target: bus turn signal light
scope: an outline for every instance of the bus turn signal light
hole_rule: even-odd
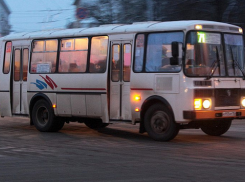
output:
[[[138,112],[141,110],[139,108],[135,108],[135,111]]]
[[[52,104],[54,105],[51,107],[56,108],[56,104]]]
[[[135,101],[140,101],[141,99],[142,98],[138,95],[134,96],[134,98]]]
[[[195,110],[201,110],[202,106],[202,99],[195,99],[194,102],[194,106]]]

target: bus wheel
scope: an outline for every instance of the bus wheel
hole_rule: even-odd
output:
[[[147,110],[145,114],[144,121],[145,128],[149,136],[155,140],[160,141],[168,141],[172,139],[177,135],[179,131],[179,127],[178,126],[175,122],[171,114],[169,113],[171,113],[164,105],[160,104],[156,104],[154,105],[153,105]]]
[[[109,124],[107,123],[102,123],[102,120],[98,119],[89,119],[85,121],[84,120],[85,125],[90,128],[93,129],[98,129],[107,127]]]
[[[219,136],[225,133],[229,130],[230,126],[231,126],[232,120],[211,120],[213,121],[209,121],[203,122],[205,123],[201,126],[201,130],[208,135],[215,136]]]
[[[44,100],[40,100],[35,103],[35,104],[32,111],[32,119],[34,124],[37,129],[38,130],[42,132],[46,132],[54,130],[55,126],[54,115],[53,109],[52,108],[48,102]]]
[[[49,131],[56,132],[62,129],[65,123],[66,122],[62,121],[55,120],[54,123],[53,128]]]

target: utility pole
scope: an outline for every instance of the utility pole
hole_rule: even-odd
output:
[[[153,17],[153,0],[146,0],[147,6],[147,20],[149,21],[153,21],[154,20]]]

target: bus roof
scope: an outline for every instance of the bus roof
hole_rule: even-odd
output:
[[[179,21],[160,22],[156,21],[144,22],[139,22],[131,24],[116,24],[104,25],[97,27],[88,28],[66,29],[57,29],[41,31],[16,33],[5,36],[2,40],[35,39],[49,38],[56,37],[54,38],[63,37],[81,36],[100,35],[116,34],[125,33],[148,32],[155,31],[174,31],[181,30],[185,31],[195,29],[195,25],[201,25],[204,27],[203,30],[219,31],[224,32],[228,32],[239,33],[239,27],[234,25],[223,23],[211,21],[195,20]]]

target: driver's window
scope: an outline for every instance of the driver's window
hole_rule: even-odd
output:
[[[170,60],[172,56],[172,50],[171,46],[172,42],[178,42],[182,43],[183,41],[183,32],[170,32],[166,33],[153,33],[148,35],[147,46],[146,58],[145,69],[146,72],[179,72],[181,68],[180,65],[171,65]],[[181,60],[182,51],[181,47],[180,50],[179,57]],[[181,46],[182,48],[182,44],[178,44]]]

